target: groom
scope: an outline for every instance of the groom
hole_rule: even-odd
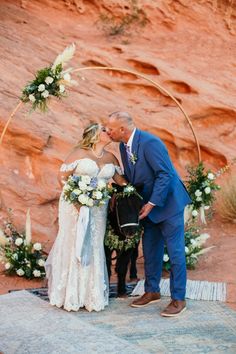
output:
[[[161,314],[165,317],[179,316],[186,308],[185,296],[186,288],[186,270],[185,253],[184,230],[184,209],[187,204],[192,202],[170,159],[165,145],[159,138],[146,132],[137,129],[134,124],[132,117],[126,112],[115,112],[110,114],[107,123],[107,132],[113,141],[120,142],[120,151],[124,169],[125,176],[132,185],[144,184],[142,193],[144,204],[139,215],[144,227],[143,245],[145,276],[145,292],[143,296],[132,302],[131,307],[143,307],[155,302],[160,301],[160,284],[164,251],[164,244],[166,244],[171,264],[170,279],[170,283],[171,301]]]

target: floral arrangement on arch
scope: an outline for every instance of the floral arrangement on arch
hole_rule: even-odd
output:
[[[38,71],[35,76],[35,79],[27,84],[22,91],[21,101],[25,103],[30,102],[32,105],[32,110],[38,109],[43,112],[47,111],[48,106],[47,104],[49,99],[53,96],[59,98],[66,97],[66,86],[71,85],[75,85],[78,83],[71,79],[71,75],[70,72],[74,69],[70,68],[63,70],[66,63],[73,57],[75,50],[75,45],[73,44],[67,47],[62,53],[58,55],[53,64]]]
[[[29,279],[37,278],[37,279],[45,277],[45,270],[44,266],[46,258],[43,254],[42,244],[38,242],[33,243],[31,240],[31,226],[29,210],[28,210],[26,218],[26,227],[25,232],[18,232],[11,220],[6,221],[3,229],[0,229],[0,254],[2,262],[4,265],[6,274],[11,275],[15,274],[21,277]]]

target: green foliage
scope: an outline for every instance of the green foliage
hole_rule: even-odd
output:
[[[62,91],[62,65],[58,64],[55,69],[48,67],[42,69],[37,72],[34,80],[28,83],[22,91],[21,99],[24,103],[31,102],[32,104],[32,110],[38,109],[43,112],[47,111],[47,102],[51,95],[60,98],[65,96],[64,91]],[[44,89],[42,89],[42,85],[44,85]]]
[[[121,19],[117,19],[114,15],[101,14],[100,16],[100,20],[103,24],[103,28],[104,32],[108,34],[110,36],[114,36],[127,34],[127,33],[132,25],[138,25],[139,27],[143,27],[146,25],[147,21],[147,17],[143,9],[141,9],[138,5],[138,1],[136,0],[129,0],[130,9],[130,13],[125,14]]]
[[[139,241],[140,241],[141,237],[143,231],[141,227],[140,228],[132,237],[128,237],[124,240],[120,240],[118,235],[116,235],[114,231],[109,222],[108,221],[107,225],[105,237],[104,242],[107,247],[112,250],[116,250],[121,251],[125,250],[125,251],[131,248],[134,248]]]
[[[185,249],[186,261],[186,265],[188,269],[194,269],[197,263],[198,259],[198,257],[203,249],[203,245],[204,243],[208,237],[209,236],[204,234],[200,235],[199,230],[196,226],[191,225],[186,229],[185,234]],[[163,269],[169,271],[171,267],[169,258],[166,246],[165,247],[163,262]]]
[[[214,181],[216,177],[209,169],[206,173],[203,163],[201,162],[198,166],[194,167],[188,167],[188,178],[186,182],[186,186],[189,194],[192,200],[192,215],[193,217],[197,216],[197,211],[202,207],[208,209],[212,204],[215,198],[213,192],[219,190],[220,188]]]

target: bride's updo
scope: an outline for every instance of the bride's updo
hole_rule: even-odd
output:
[[[99,141],[100,139],[99,140],[100,131],[101,127],[99,123],[92,123],[84,129],[82,138],[79,142],[78,145],[80,148],[89,149],[93,148]]]

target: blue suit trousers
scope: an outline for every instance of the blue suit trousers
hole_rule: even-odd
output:
[[[145,292],[160,292],[160,283],[162,272],[164,249],[164,245],[166,245],[171,264],[170,277],[170,288],[171,298],[175,300],[184,300],[186,291],[186,280],[187,276],[186,271],[185,246],[184,233],[184,222],[183,211],[159,223],[153,223],[148,217],[143,220],[144,231],[143,242],[144,263],[145,269]]]

